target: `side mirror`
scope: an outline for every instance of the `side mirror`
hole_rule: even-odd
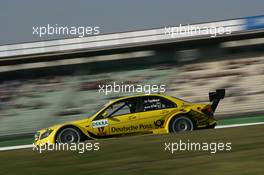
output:
[[[108,114],[106,110],[102,115],[104,118],[108,117]]]

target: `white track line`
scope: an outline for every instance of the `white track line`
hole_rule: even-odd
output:
[[[33,144],[29,144],[31,145],[26,145],[12,146],[4,147],[0,147],[0,151],[16,150],[20,149],[31,148],[33,147]]]
[[[228,128],[237,127],[246,126],[257,125],[264,124],[264,122],[257,122],[255,123],[250,123],[238,124],[226,125],[216,126],[216,129],[224,128]]]
[[[264,124],[264,122],[255,122],[257,123],[252,123],[236,124],[228,125],[216,126],[216,129],[227,128],[237,127],[246,126],[257,125]],[[4,147],[0,147],[0,151],[16,150],[21,149],[32,148],[34,147],[33,144],[29,144],[31,145],[26,145],[12,146]]]

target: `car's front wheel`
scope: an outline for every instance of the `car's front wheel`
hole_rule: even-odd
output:
[[[169,131],[173,133],[176,132],[181,132],[190,131],[194,130],[195,126],[193,121],[189,118],[184,116],[178,116],[180,117],[175,117],[170,121],[169,130]]]
[[[81,134],[77,129],[68,127],[69,128],[65,128],[60,131],[57,136],[57,142],[60,143],[73,143],[80,142],[81,140]]]

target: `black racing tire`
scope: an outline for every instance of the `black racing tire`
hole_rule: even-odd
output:
[[[68,127],[64,128],[58,132],[57,137],[56,136],[57,143],[77,143],[81,141],[82,139],[82,135],[79,130],[72,127]]]
[[[184,116],[177,116],[173,118],[172,118],[169,124],[169,131],[170,133],[181,132],[185,132],[194,130],[196,127],[195,122],[194,124],[193,120],[188,117]]]

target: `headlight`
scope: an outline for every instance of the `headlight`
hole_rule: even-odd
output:
[[[51,134],[53,130],[48,129],[41,135],[40,140],[45,138],[49,136]]]
[[[36,142],[39,138],[40,132],[36,132],[34,135],[34,139]]]

